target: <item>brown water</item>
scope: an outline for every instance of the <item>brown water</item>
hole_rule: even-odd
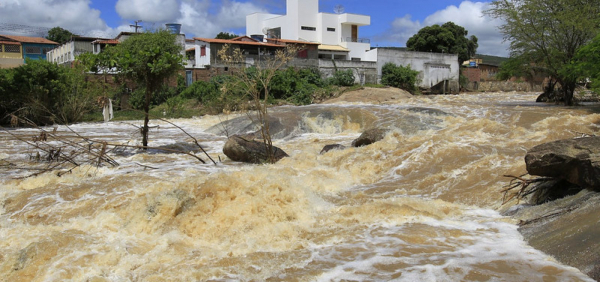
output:
[[[116,168],[81,167],[60,178],[51,173],[18,181],[14,178],[31,172],[0,170],[0,281],[413,281],[592,281],[577,269],[563,265],[525,243],[512,219],[500,216],[502,191],[508,180],[501,175],[525,173],[523,155],[531,146],[558,139],[574,137],[581,133],[599,133],[600,113],[595,107],[563,108],[532,103],[534,94],[496,94],[420,97],[390,105],[316,105],[304,107],[282,107],[274,110],[272,115],[282,120],[275,143],[291,156],[274,165],[244,165],[231,162],[220,152],[226,137],[213,134],[220,127],[231,134],[249,129],[237,120],[225,126],[214,126],[231,117],[216,116],[174,121],[200,140],[213,158],[224,160],[218,166],[201,164],[188,156],[161,154],[127,154],[113,157],[122,165]],[[87,136],[116,143],[138,142],[137,130],[129,124],[113,122],[106,124],[78,124],[71,128]],[[318,154],[324,145],[334,143],[348,144],[364,130],[376,126],[392,129],[383,141],[364,147]],[[3,132],[0,136],[0,158],[14,163],[25,162],[33,151]],[[159,123],[160,127],[151,132],[151,146],[191,140],[172,126]],[[16,134],[36,136],[36,130],[12,130]],[[58,127],[58,134],[70,134],[65,127]]]

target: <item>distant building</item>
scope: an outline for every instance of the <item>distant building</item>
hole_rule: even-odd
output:
[[[324,59],[353,60],[360,61],[366,59],[366,52],[370,50],[370,39],[359,38],[359,27],[370,25],[370,16],[345,13],[340,14],[322,13],[318,12],[319,0],[287,0],[286,5],[287,11],[286,15],[259,13],[251,14],[246,17],[246,34],[251,36],[260,35],[269,38],[293,40],[307,42],[320,43],[318,57]]]
[[[47,54],[47,60],[54,63],[64,65],[69,65],[80,55],[86,53],[93,53],[93,47],[92,42],[99,40],[104,40],[106,39],[101,39],[89,37],[85,37],[73,36],[70,41],[63,44],[51,50]]]
[[[2,52],[0,52],[0,68],[4,68],[17,67],[25,63],[25,59],[36,60],[46,60],[46,53],[60,44],[41,37],[13,36],[14,35],[0,35],[0,39]]]
[[[186,41],[186,55],[188,59],[188,64],[185,68],[206,68],[210,66],[215,67],[224,67],[225,65],[218,57],[218,52],[222,49],[225,44],[229,44],[233,50],[239,48],[243,55],[245,63],[249,65],[253,65],[268,58],[270,58],[275,54],[276,50],[281,49],[290,44],[302,46],[298,53],[297,58],[307,60],[311,59],[316,60],[318,57],[318,43],[301,42],[301,41],[278,39],[280,40],[269,39],[265,42],[245,36],[229,39],[231,40],[222,39],[196,38]],[[315,67],[318,63],[314,61],[312,63]],[[295,61],[296,65],[302,63],[299,61]]]

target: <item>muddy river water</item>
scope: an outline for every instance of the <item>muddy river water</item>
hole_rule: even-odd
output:
[[[515,220],[501,216],[502,189],[508,181],[504,174],[520,175],[525,173],[524,156],[527,149],[546,142],[600,131],[600,110],[592,106],[570,108],[535,104],[535,95],[518,93],[492,93],[454,96],[422,96],[383,105],[339,104],[275,108],[270,112],[281,124],[273,129],[274,144],[291,155],[274,165],[249,165],[231,162],[221,153],[227,135],[253,129],[239,116],[210,116],[172,121],[197,139],[218,164],[203,164],[186,155],[128,151],[110,155],[121,166],[82,166],[59,178],[54,172],[17,180],[32,171],[0,169],[0,281],[593,281],[577,269],[563,264],[528,245],[518,231]],[[137,129],[127,122],[75,124],[71,129],[92,139],[124,144],[134,144],[140,142]],[[0,158],[6,163],[27,163],[34,150],[8,133],[0,131]],[[347,146],[365,130],[375,126],[391,129],[383,140],[365,147],[319,153],[324,145],[338,143]],[[151,147],[192,140],[173,125],[154,121],[150,136]],[[37,129],[16,129],[10,133],[26,136],[38,135]],[[58,126],[56,135],[73,135],[65,126]]]

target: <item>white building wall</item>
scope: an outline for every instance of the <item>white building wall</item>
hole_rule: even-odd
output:
[[[326,45],[337,45],[340,43],[341,35],[341,25],[339,22],[339,15],[333,14],[324,13],[320,13],[319,18],[319,25],[320,37],[318,41],[319,42]],[[334,28],[336,31],[328,31],[328,28]]]
[[[196,51],[196,57],[195,55],[196,61],[196,67],[199,68],[205,68],[210,65],[211,59],[211,54],[210,43],[199,40],[195,40],[197,46]],[[201,56],[201,50],[203,46],[206,48],[206,52],[205,56]]]
[[[360,58],[364,60],[365,51],[370,50],[370,43],[352,44],[344,44],[347,39],[352,37],[352,25],[361,26],[370,25],[370,16],[351,14],[339,14],[319,13],[319,0],[286,0],[286,15],[263,14],[259,13],[248,15],[246,19],[246,35],[263,34],[263,29],[281,28],[281,38],[284,39],[318,42],[325,45],[337,45],[345,47],[352,50],[350,57]],[[316,29],[312,30],[301,29],[303,26]],[[334,28],[336,31],[328,31],[327,28]]]
[[[72,40],[59,46],[55,48],[48,52],[46,57],[47,61],[52,62],[58,64],[62,64],[69,63],[74,61],[75,48],[75,44]]]
[[[459,74],[458,55],[454,54],[446,54],[421,52],[405,51],[389,49],[377,49],[367,53],[370,58],[373,54],[377,54],[377,66],[379,79],[381,78],[383,65],[387,63],[393,63],[397,65],[406,66],[410,65],[411,69],[419,71],[421,82],[419,86],[423,88],[430,88],[445,80],[458,82],[459,78]]]

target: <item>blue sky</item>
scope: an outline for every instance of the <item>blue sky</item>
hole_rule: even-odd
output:
[[[61,26],[77,33],[92,36],[113,36],[121,31],[130,31],[130,25],[136,20],[143,20],[142,25],[148,28],[162,27],[165,22],[175,22],[183,24],[183,31],[189,37],[213,37],[220,31],[232,32],[238,34],[245,34],[245,15],[256,12],[265,12],[277,14],[285,14],[285,0],[42,0],[0,0],[0,23],[10,23],[46,27]],[[371,25],[359,28],[360,37],[371,39],[372,46],[405,46],[406,40],[424,26],[452,21],[464,27],[479,38],[480,47],[478,53],[494,55],[507,55],[507,47],[497,29],[501,21],[484,17],[481,12],[486,9],[490,1],[428,0],[320,0],[320,12],[333,12],[336,5],[343,5],[345,12],[371,16]],[[0,34],[6,32],[0,29]]]

